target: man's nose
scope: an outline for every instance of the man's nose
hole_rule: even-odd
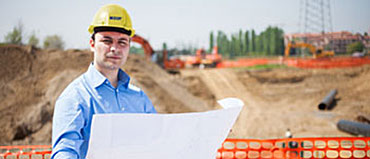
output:
[[[111,52],[115,52],[116,48],[117,47],[113,44],[110,49]]]

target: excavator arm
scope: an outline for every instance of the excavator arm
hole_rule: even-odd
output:
[[[164,68],[173,72],[176,72],[177,69],[183,68],[185,67],[185,63],[179,59],[168,59],[168,54],[167,50],[164,50],[163,53],[163,60]],[[154,53],[154,51],[150,44],[147,40],[140,36],[136,34],[132,37],[132,41],[140,44],[144,50],[145,55],[147,59],[150,59],[151,57]]]
[[[149,42],[140,36],[136,34],[132,37],[131,41],[132,40],[134,42],[135,42],[141,45],[144,50],[144,52],[146,56],[146,58],[150,58],[154,53],[154,51]]]

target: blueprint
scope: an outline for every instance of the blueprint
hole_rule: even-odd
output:
[[[146,159],[216,159],[217,149],[221,147],[223,142],[226,138],[237,118],[244,104],[241,100],[234,98],[227,98],[217,101],[224,109],[213,110],[204,112],[169,114],[102,114],[94,115],[91,128],[91,133],[87,157],[88,159],[115,158]]]

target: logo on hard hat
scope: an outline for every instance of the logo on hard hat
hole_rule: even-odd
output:
[[[122,17],[120,17],[110,16],[110,20],[121,20]]]

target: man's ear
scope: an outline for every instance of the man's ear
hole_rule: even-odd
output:
[[[89,42],[90,46],[90,49],[93,53],[95,50],[95,41],[91,38]]]

